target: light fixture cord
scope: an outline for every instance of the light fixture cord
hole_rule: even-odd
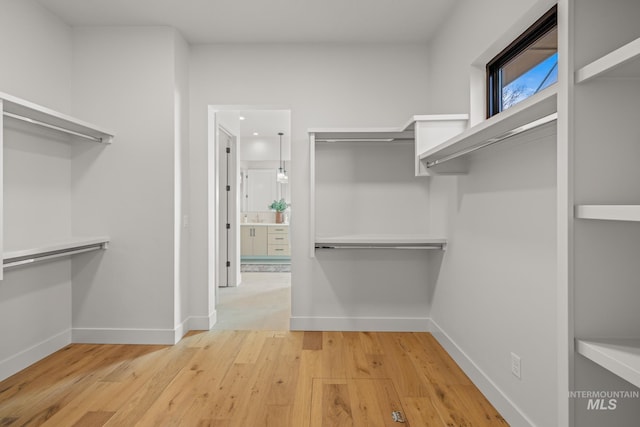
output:
[[[280,132],[278,134],[280,138],[280,172],[282,172],[284,171],[284,167],[282,157],[282,138],[283,134],[284,133]]]

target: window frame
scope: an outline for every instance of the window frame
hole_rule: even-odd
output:
[[[491,60],[486,64],[486,118],[490,118],[502,111],[501,107],[502,89],[500,82],[500,69],[514,58],[526,50],[539,39],[557,27],[557,5],[556,4],[516,39]]]

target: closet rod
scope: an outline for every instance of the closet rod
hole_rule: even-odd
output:
[[[496,137],[488,139],[487,141],[481,144],[464,149],[442,158],[431,162],[427,162],[427,168],[435,166],[456,158],[465,155],[502,141],[511,137],[533,129],[557,120],[557,113],[553,113],[519,127],[506,132]]]
[[[321,246],[316,246],[315,249],[399,249],[422,250],[444,250],[444,245],[418,246],[384,246],[362,245],[323,245]]]
[[[84,134],[71,130],[36,120],[26,117],[5,111],[3,114],[8,117],[34,124],[55,130],[67,133],[76,136],[91,140],[100,143],[104,142],[103,138]]]
[[[3,269],[15,267],[36,262],[48,260],[64,256],[68,256],[106,248],[106,242],[94,245],[86,246],[75,248],[64,249],[64,250],[48,252],[40,254],[35,254],[30,256],[24,257],[9,258],[4,260]]]
[[[413,137],[399,137],[397,138],[317,138],[314,142],[334,143],[347,142],[394,142],[413,141],[416,139]]]

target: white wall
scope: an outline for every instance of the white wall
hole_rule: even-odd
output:
[[[278,136],[274,136],[264,137],[260,136],[254,137],[248,137],[244,136],[241,141],[242,147],[242,161],[261,161],[272,160],[279,162],[281,158],[280,155],[280,141]],[[282,160],[286,161],[290,161],[290,150],[289,137],[282,136]]]
[[[189,193],[189,68],[189,46],[180,33],[174,31],[174,91],[174,189],[175,198],[174,203],[174,258],[175,272],[174,283],[175,287],[174,302],[174,320],[176,328],[180,325],[188,331],[193,325],[185,323],[189,318]],[[176,339],[182,336],[178,331]]]
[[[194,310],[201,316],[213,309],[212,293],[206,278],[207,252],[206,160],[207,156],[207,106],[211,104],[279,105],[291,108],[292,137],[291,160],[292,213],[291,222],[293,261],[293,314],[297,316],[326,316],[343,306],[345,313],[352,309],[361,296],[349,289],[332,288],[318,270],[318,262],[309,258],[309,154],[307,129],[311,127],[400,126],[412,115],[424,112],[428,104],[427,81],[427,56],[424,46],[416,45],[353,46],[349,45],[254,45],[192,46],[191,57],[191,148],[192,274]],[[388,293],[397,291],[387,288],[379,291],[385,295],[376,295],[376,303],[359,312],[361,316],[371,315]],[[403,311],[403,306],[386,303],[386,314],[395,315]],[[252,64],[261,63],[261,73],[255,73]],[[406,167],[412,168],[412,161]]]
[[[111,146],[86,147],[76,151],[73,174],[73,227],[76,234],[108,234],[111,238],[110,249],[99,259],[76,258],[73,262],[73,314],[74,340],[97,342],[174,342],[175,326],[184,320],[183,304],[174,300],[184,295],[182,284],[176,283],[186,277],[178,269],[184,258],[175,252],[179,246],[188,247],[185,238],[178,231],[186,201],[178,193],[185,185],[177,168],[185,167],[187,159],[177,159],[186,152],[180,145],[187,129],[176,129],[184,120],[175,123],[177,112],[184,113],[183,96],[186,70],[175,61],[186,54],[186,49],[173,30],[166,27],[93,27],[74,29],[73,86],[73,111],[82,112],[89,121],[97,122],[114,131],[117,137]]]
[[[71,60],[71,29],[58,18],[43,8],[33,0],[16,1],[8,0],[0,0],[0,29],[0,48],[3,53],[2,67],[0,67],[0,91],[64,112],[68,113],[70,108]]]
[[[298,294],[298,306],[294,308],[292,328],[299,329],[378,330],[427,330],[431,295],[429,261],[442,256],[442,251],[428,250],[366,249],[336,250],[319,249],[315,251],[315,258],[312,262],[313,288],[304,294]],[[352,143],[316,143],[315,156],[315,189],[316,237],[328,237],[346,235],[403,234],[429,234],[429,206],[428,179],[415,177],[413,166],[415,151],[412,143]]]
[[[16,126],[6,119],[4,162],[4,175],[5,187],[4,202],[5,218],[4,225],[5,249],[24,247],[37,241],[56,239],[70,234],[70,144],[54,134],[21,125]],[[70,342],[71,336],[71,284],[70,261],[60,260],[26,268],[7,270],[0,284],[0,334],[2,341],[0,348],[0,379],[12,374]],[[2,54],[2,65],[0,69],[0,91],[69,113],[72,51],[71,29],[31,0],[19,1],[2,0],[0,4],[0,50]]]
[[[434,114],[457,113],[465,113],[469,111],[469,72],[471,64],[520,17],[537,1],[533,0],[518,0],[514,1],[496,0],[488,0],[480,2],[469,0],[460,0],[456,5],[449,18],[441,24],[434,38],[429,45],[430,60],[429,65],[429,112]]]
[[[437,325],[485,376],[483,383],[490,396],[502,393],[517,409],[518,415],[505,406],[506,399],[494,399],[513,425],[555,425],[557,416],[556,269],[556,137],[535,133],[489,149],[471,157],[469,174],[456,178],[431,178],[433,218],[439,218],[451,240],[440,270],[432,304],[432,317]],[[459,2],[449,20],[443,24],[437,38],[430,45],[430,113],[461,113],[469,111],[469,66],[480,56],[534,4],[532,0],[478,2],[467,0]],[[520,355],[522,362],[522,380],[511,375],[510,368],[510,352]],[[539,16],[530,16],[531,24]]]

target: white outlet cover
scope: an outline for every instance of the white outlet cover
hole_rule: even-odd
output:
[[[514,353],[511,353],[511,371],[513,375],[520,379],[521,377],[521,360],[519,356]]]

